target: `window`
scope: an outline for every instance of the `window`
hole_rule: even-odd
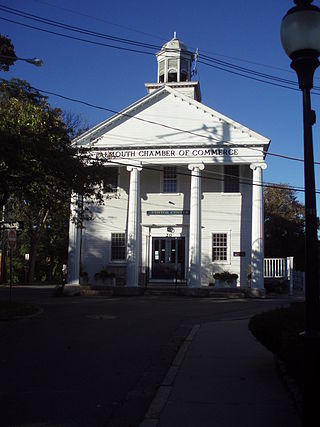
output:
[[[239,192],[239,165],[225,165],[224,168],[224,192],[227,193],[235,193]]]
[[[174,166],[172,167],[164,167],[163,178],[163,192],[166,193],[176,193],[177,191],[177,178],[176,167]]]
[[[122,261],[126,259],[126,244],[125,233],[111,233],[111,261]]]
[[[181,71],[180,72],[180,82],[187,81],[188,77],[188,61],[183,59],[181,59],[180,66]]]
[[[213,233],[212,238],[212,261],[227,261],[227,255],[228,237],[227,233]]]
[[[177,72],[174,70],[169,70],[168,75],[168,82],[177,82]]]
[[[159,83],[163,83],[164,82],[165,66],[164,68],[165,62],[166,61],[160,61],[159,64]]]
[[[178,64],[177,59],[173,58],[169,58],[171,59],[168,59],[168,82],[177,82],[177,74]]]
[[[108,167],[106,171],[106,176],[104,180],[103,181],[103,192],[106,193],[110,193],[115,192],[117,191],[118,183],[118,168],[116,167]]]

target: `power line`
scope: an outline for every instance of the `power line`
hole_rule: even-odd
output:
[[[67,8],[52,4],[48,2],[41,0],[34,0],[35,2],[57,9],[64,11],[100,22],[106,23],[113,26],[121,28],[150,37],[155,38],[162,41],[162,44],[168,40],[165,37],[150,33],[145,32],[131,27],[126,26],[113,22],[91,15],[80,12],[73,9]],[[261,67],[272,69],[283,72],[288,73],[295,75],[293,71],[279,67],[273,66],[272,65],[246,59],[223,54],[216,52],[210,52],[205,50],[201,50],[204,54],[208,54],[219,57],[230,59],[235,61],[242,62],[254,65]],[[196,47],[191,49],[196,50]]]
[[[236,145],[230,141],[223,141],[216,138],[210,137],[192,132],[159,123],[153,121],[149,121],[133,116],[115,111],[104,107],[100,107],[80,100],[74,99],[55,93],[47,91],[40,90],[40,92],[47,93],[51,95],[66,99],[75,102],[81,103],[88,106],[105,110],[110,112],[114,114],[120,114],[124,115],[148,122],[154,124],[191,134],[209,139],[214,139],[219,142],[223,142]],[[211,64],[206,64],[213,67],[221,69],[225,71],[240,75],[244,77],[253,79],[267,83],[271,84],[275,84],[274,82],[269,82],[259,79],[250,77],[240,73],[216,66]],[[272,156],[276,156],[281,158],[303,162],[303,159],[293,157],[270,152],[264,152],[264,154],[268,154]],[[113,45],[109,45],[102,43],[98,43],[99,45],[137,52],[141,53],[152,54],[151,52],[136,51],[136,49],[132,49],[121,47],[117,47]],[[47,30],[39,29],[43,31],[70,38],[70,37],[77,40],[85,41],[96,44],[98,42],[93,42],[89,40],[82,39],[69,36]],[[285,87],[289,89],[296,89],[282,85],[276,84],[277,86]],[[36,28],[26,24],[17,23],[31,28]],[[129,39],[116,38],[125,42]],[[212,58],[208,57],[211,62],[215,60]],[[9,22],[13,22],[16,23],[16,21],[9,20]],[[80,27],[72,27],[74,30]],[[255,149],[251,146],[250,150],[255,150]],[[0,19],[7,20],[6,18],[0,18]],[[92,32],[100,35],[101,33]],[[135,43],[139,43],[140,42],[132,41]],[[0,8],[5,6],[0,5]],[[320,162],[315,162],[316,165]],[[110,36],[104,35],[108,38]],[[243,66],[239,68],[244,69]],[[261,152],[261,150],[256,150],[257,151]],[[269,75],[263,75],[269,77]],[[51,22],[56,22],[55,20]],[[153,44],[149,46],[154,46]],[[222,60],[218,62],[223,62]]]
[[[248,79],[263,83],[269,84],[270,85],[279,87],[291,90],[298,91],[299,93],[299,89],[270,81],[261,79],[261,78],[254,77],[235,71],[220,67],[220,66],[205,62],[201,60],[197,61],[200,63],[219,70],[227,72],[231,74],[247,78]],[[319,95],[320,95],[320,93],[314,92],[313,91],[314,94]]]
[[[87,14],[67,8],[56,5],[40,0],[34,0],[34,1],[48,6],[51,7],[65,11],[70,12],[77,15],[88,18],[108,24],[114,26],[124,29],[150,37],[155,38],[164,42],[165,40],[166,39],[157,35],[138,30],[134,28],[119,24],[91,15]]]
[[[151,52],[141,51],[136,49],[121,47],[123,46],[117,46],[90,40],[77,37],[59,33],[54,31],[48,30],[43,29],[19,22],[9,19],[1,17],[0,18],[1,20],[9,22],[32,29],[46,33],[56,35],[61,37],[79,41],[85,42],[89,44],[97,45],[120,50],[127,51],[144,54],[151,55],[155,55]]]
[[[50,91],[44,90],[35,87],[31,87],[40,92],[45,94],[54,96],[70,101],[74,102],[94,108],[112,113],[117,115],[136,119],[137,120],[151,124],[154,124],[163,127],[200,137],[211,141],[213,139],[221,143],[227,143],[233,146],[238,146],[237,144],[230,141],[224,140],[219,140],[216,138],[207,136],[183,129],[167,125],[157,122],[145,119],[126,113],[121,112],[105,107],[96,105],[85,101],[70,97]],[[288,160],[301,162],[305,161],[303,159],[291,156],[260,150],[253,147],[249,147],[250,150],[257,151],[264,154],[285,159]],[[313,163],[320,166],[320,162],[316,161]]]
[[[305,188],[291,186],[287,184],[269,183],[264,182],[262,183],[255,182],[251,179],[246,177],[238,178],[234,175],[222,173],[211,171],[206,170],[205,172],[201,174],[201,178],[208,180],[218,181],[223,182],[225,176],[227,176],[234,179],[238,179],[240,184],[253,186],[257,186],[265,188],[287,189],[298,192],[305,192]],[[144,159],[144,163],[141,167],[144,169],[159,172],[163,172],[163,166],[158,167],[154,166],[148,166],[148,161],[147,163]],[[131,166],[135,167],[138,165],[128,162],[122,162],[116,159],[106,161],[120,166]],[[176,173],[177,175],[190,177],[193,173],[182,172],[177,170]],[[206,175],[207,173],[218,175],[218,177],[214,177]],[[316,194],[320,194],[320,190],[315,190]],[[149,165],[153,165],[150,162]],[[179,166],[176,168],[179,169]]]
[[[275,76],[250,69],[228,62],[220,60],[217,59],[200,53],[200,55],[199,53],[200,59],[205,59],[203,60],[208,61],[211,63],[231,68],[240,72],[251,73],[252,75],[277,81],[283,83],[289,84],[298,87],[298,83],[295,81]]]
[[[255,81],[291,90],[299,91],[297,82],[293,81],[261,72],[236,65],[229,62],[219,60],[215,58],[199,53],[200,60],[198,62],[204,65],[242,77]],[[125,38],[121,38],[98,32],[77,27],[24,12],[0,4],[0,10],[25,18],[70,31],[95,37],[113,41],[117,43],[127,44],[131,46],[141,47],[143,49],[160,50],[161,46],[151,44]],[[36,30],[63,37],[111,48],[134,52],[136,53],[153,54],[144,50],[140,50],[107,44],[68,35],[59,33],[8,19],[2,17],[1,19]],[[320,93],[313,91],[313,94],[320,95]],[[319,90],[319,87],[314,87],[314,90]],[[292,85],[292,87],[287,85]]]
[[[130,44],[141,47],[152,49],[158,49],[161,48],[157,45],[153,45],[148,43],[140,42],[133,40],[110,35],[71,25],[49,19],[36,15],[25,12],[20,11],[16,9],[5,6],[0,4],[0,10],[14,15],[32,20],[52,26],[83,34],[89,35],[114,41],[122,43]]]

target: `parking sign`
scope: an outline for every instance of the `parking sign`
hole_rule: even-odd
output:
[[[10,230],[8,230],[8,245],[10,249],[10,250],[14,250],[16,247],[16,231],[12,229]]]

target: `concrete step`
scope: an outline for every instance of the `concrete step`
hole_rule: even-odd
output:
[[[205,286],[198,288],[191,288],[185,285],[155,284],[148,284],[147,288],[140,286],[138,287],[110,286],[93,287],[89,286],[80,286],[80,293],[78,288],[77,294],[88,296],[129,296],[154,295],[152,296],[170,295],[196,297],[225,298],[229,299],[250,298],[263,298],[265,294],[264,290],[258,290],[247,288],[235,288],[217,289]]]

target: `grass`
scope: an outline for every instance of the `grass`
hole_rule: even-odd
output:
[[[35,314],[39,312],[40,308],[36,305],[21,303],[10,301],[0,301],[0,320],[13,320],[22,317],[27,317]]]
[[[280,308],[256,315],[251,318],[249,322],[249,328],[253,335],[267,348],[285,362],[288,371],[296,381],[298,386],[302,388],[303,373],[302,371],[304,354],[303,349],[303,343],[301,335],[305,328],[305,304],[296,302],[291,304],[289,308]]]

